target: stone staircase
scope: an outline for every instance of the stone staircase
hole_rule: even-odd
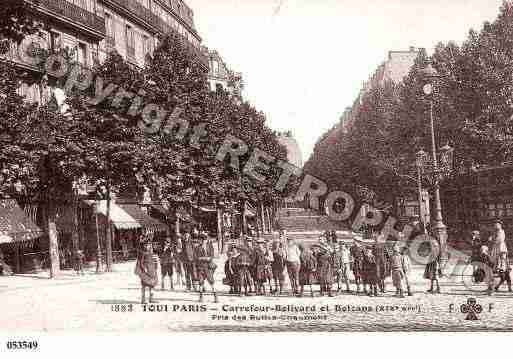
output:
[[[288,235],[293,238],[306,244],[317,242],[320,235],[322,235],[327,230],[331,231],[336,230],[338,241],[352,242],[354,235],[344,223],[331,220],[328,216],[319,214],[313,211],[300,208],[283,208],[278,213],[277,220],[276,220],[278,228],[287,231]]]

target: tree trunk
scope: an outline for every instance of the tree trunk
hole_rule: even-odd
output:
[[[60,266],[59,249],[57,232],[56,223],[56,212],[55,208],[52,203],[48,200],[47,207],[47,228],[49,239],[49,248],[50,270],[50,278],[57,278],[60,273]]]
[[[100,273],[102,270],[102,263],[101,244],[99,227],[98,218],[98,203],[99,202],[95,201],[94,208],[95,223],[96,235],[97,244],[96,257],[96,273]]]
[[[111,201],[110,184],[111,183],[107,182],[107,192],[106,215],[106,233],[105,238],[106,260],[106,272],[112,272],[112,264],[113,260],[112,253],[112,232],[110,215],[111,209]]]
[[[241,214],[242,218],[241,223],[242,228],[241,229],[241,236],[245,236],[247,227],[246,212],[246,202],[244,199],[242,202],[242,209]]]
[[[79,231],[78,210],[78,196],[75,194],[73,194],[73,207],[72,211],[73,219],[73,225],[71,238],[72,240],[72,248],[73,252],[72,254],[73,262],[75,261],[77,252],[79,249]]]
[[[219,253],[223,253],[221,252],[224,251],[223,228],[222,223],[222,215],[223,217],[222,208],[221,209],[219,205],[220,204],[216,203],[217,221],[217,229],[218,249]]]

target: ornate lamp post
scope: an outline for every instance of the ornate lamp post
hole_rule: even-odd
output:
[[[422,188],[422,171],[428,157],[427,153],[421,149],[417,152],[416,156],[417,178],[418,192],[419,210],[420,218],[423,226],[423,230],[424,234],[427,234],[427,227],[426,218],[422,214],[423,191]]]
[[[434,185],[435,215],[434,224],[432,228],[440,246],[442,263],[446,262],[448,258],[447,247],[447,228],[443,222],[440,194],[440,174],[437,157],[437,151],[435,138],[434,121],[433,109],[434,105],[433,97],[434,87],[434,83],[439,76],[438,72],[430,64],[421,72],[426,82],[423,88],[424,94],[429,98],[430,104],[430,126],[431,134],[432,156],[433,165]],[[447,146],[445,146],[442,150],[441,157],[445,160],[449,154]]]

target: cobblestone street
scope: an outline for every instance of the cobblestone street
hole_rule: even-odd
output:
[[[443,331],[487,330],[513,330],[513,294],[502,291],[489,298],[484,292],[471,292],[461,284],[450,284],[442,282],[442,295],[426,294],[427,284],[422,278],[422,267],[416,267],[412,276],[414,296],[403,299],[394,297],[395,292],[389,282],[387,295],[375,298],[351,294],[341,294],[332,298],[322,297],[317,292],[315,298],[271,297],[246,297],[230,296],[227,292],[227,287],[218,285],[220,292],[219,303],[214,305],[212,296],[206,296],[203,308],[196,293],[187,293],[180,288],[176,292],[155,290],[156,307],[139,305],[140,291],[138,278],[133,274],[134,262],[114,265],[115,272],[97,275],[91,271],[78,278],[73,272],[65,271],[60,279],[52,281],[45,278],[45,274],[8,277],[0,277],[0,302],[5,309],[0,319],[0,326],[5,331],[123,331],[127,332],[148,331],[373,331],[412,331],[416,330]],[[461,313],[460,308],[472,296],[483,308],[476,321],[465,320],[466,314]],[[218,270],[216,276],[217,282],[221,283],[223,273]],[[296,312],[295,309],[311,308],[308,312]]]

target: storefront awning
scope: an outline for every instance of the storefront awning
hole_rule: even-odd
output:
[[[7,199],[5,200],[0,200],[0,244],[26,241],[35,239],[43,235],[43,231],[27,216],[14,199]]]
[[[115,202],[111,202],[110,209],[110,219],[112,224],[118,229],[125,230],[142,228],[141,224],[117,204]],[[89,205],[97,204],[97,212],[103,215],[103,216],[107,216],[107,201],[105,200],[97,201],[89,200],[84,201]]]
[[[167,226],[163,223],[156,219],[150,216],[142,210],[138,204],[118,204],[126,213],[133,218],[144,228],[152,232],[167,231]]]

